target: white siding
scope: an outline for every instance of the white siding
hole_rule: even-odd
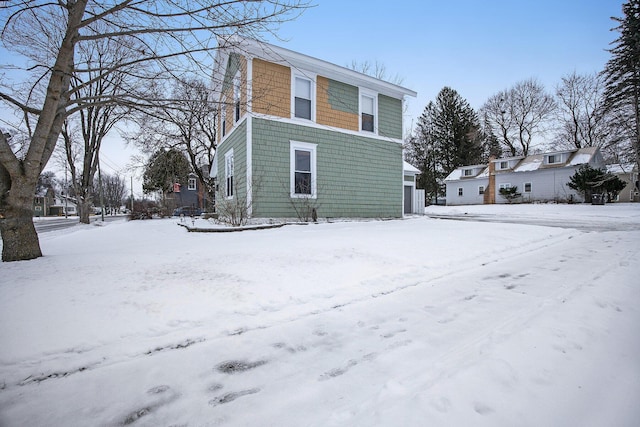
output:
[[[447,205],[460,205],[483,204],[484,196],[478,193],[479,187],[483,186],[486,192],[488,184],[488,178],[476,178],[472,179],[455,181],[450,181],[446,182],[446,195]],[[459,197],[458,192],[459,187],[463,189],[463,195]]]
[[[572,168],[563,167],[559,168],[540,169],[536,171],[526,172],[520,172],[504,174],[496,174],[496,189],[499,189],[501,184],[509,184],[512,186],[517,186],[518,190],[522,195],[522,202],[535,201],[556,201],[565,202],[571,200],[578,202],[582,202],[583,198],[580,194],[566,185],[570,178],[575,172],[577,168]],[[507,200],[501,196],[497,190],[496,195],[496,203],[507,203]],[[532,188],[530,193],[524,193],[524,183],[531,183]]]

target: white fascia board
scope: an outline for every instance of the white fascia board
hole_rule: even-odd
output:
[[[405,96],[417,97],[417,92],[367,75],[329,62],[264,42],[235,36],[227,41],[231,46],[248,55],[286,66],[312,71],[322,76],[355,86],[363,86],[382,94],[401,100]],[[219,38],[218,42],[220,46],[224,46],[223,42]]]

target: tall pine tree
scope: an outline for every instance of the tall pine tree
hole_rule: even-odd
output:
[[[619,25],[612,30],[620,32],[619,37],[612,43],[613,48],[609,50],[613,56],[607,63],[603,72],[605,79],[605,94],[607,109],[615,114],[628,130],[630,140],[634,149],[636,162],[640,165],[640,0],[630,0],[622,6],[624,17],[620,18],[612,17]]]
[[[458,166],[476,164],[480,162],[483,154],[482,135],[477,115],[466,100],[461,97],[456,91],[448,87],[444,87],[439,93],[435,101],[429,102],[419,120],[415,130],[407,144],[407,156],[422,172],[419,182],[431,198],[441,194],[443,179]]]

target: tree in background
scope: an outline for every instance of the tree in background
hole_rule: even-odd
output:
[[[444,87],[439,93],[435,101],[429,102],[419,120],[416,129],[405,145],[407,152],[407,159],[422,171],[418,181],[430,198],[438,197],[442,192],[442,183],[444,178],[457,167],[464,165],[476,164],[481,161],[483,152],[483,136],[477,116],[466,100],[461,97],[456,91],[448,87]]]
[[[306,0],[256,1],[161,0],[152,2],[62,0],[55,2],[8,1],[1,4],[0,38],[5,48],[29,59],[29,68],[24,70],[25,81],[12,85],[3,79],[0,91],[0,99],[7,107],[15,109],[23,123],[14,123],[15,128],[25,127],[29,136],[27,146],[17,151],[4,132],[0,132],[0,233],[3,240],[2,261],[34,259],[42,255],[37,234],[33,222],[33,197],[38,177],[50,159],[62,130],[63,124],[70,114],[97,104],[113,103],[118,105],[133,103],[143,108],[146,100],[137,98],[134,91],[129,99],[125,94],[108,100],[74,96],[80,87],[71,88],[71,80],[82,68],[76,61],[76,50],[83,46],[90,46],[101,40],[121,41],[132,37],[136,39],[134,59],[108,70],[112,73],[125,66],[146,66],[154,71],[157,79],[195,70],[203,71],[202,65],[208,62],[207,54],[218,48],[210,41],[236,33],[258,37],[260,31],[273,31],[277,25],[301,13],[307,6]],[[52,18],[61,24],[53,27],[48,25]]]
[[[187,182],[188,176],[191,171],[190,163],[181,151],[171,147],[171,149],[159,149],[149,160],[143,175],[143,190],[146,194],[156,191],[161,192],[162,204],[165,209],[176,206],[168,206],[167,200],[167,196],[170,192],[174,192],[174,184]]]
[[[100,189],[96,181],[94,181],[93,194],[97,195],[102,190],[104,205],[107,209],[107,213],[113,214],[119,211],[125,198],[126,192],[126,184],[123,178],[116,174],[112,175],[103,173],[101,181],[102,183],[102,189]]]
[[[627,184],[615,175],[600,169],[596,169],[586,164],[579,167],[577,171],[571,176],[567,186],[577,191],[583,195],[585,202],[590,201],[593,194],[606,194],[609,202],[616,198],[619,193]]]
[[[480,113],[488,132],[496,136],[503,147],[511,156],[521,155],[525,156],[529,154],[529,150],[534,138],[543,136],[550,125],[556,110],[556,103],[552,95],[547,94],[543,86],[534,79],[529,79],[515,84],[512,88],[500,92],[490,97],[481,108]]]
[[[619,24],[613,29],[621,34],[612,44],[613,48],[609,50],[612,56],[606,64],[602,74],[605,80],[605,95],[607,111],[614,115],[621,125],[625,135],[631,143],[634,160],[640,167],[640,35],[640,0],[630,0],[622,6],[624,17],[620,18],[615,17],[611,18]]]
[[[208,192],[209,200],[215,200],[215,187],[213,179],[209,177],[209,167],[212,163],[217,145],[216,138],[216,123],[217,111],[211,99],[207,85],[203,80],[196,78],[190,78],[183,80],[176,79],[172,82],[171,97],[155,103],[137,114],[138,128],[134,135],[129,135],[128,139],[136,144],[144,152],[151,153],[163,148],[169,148],[184,152],[189,160],[192,170]]]

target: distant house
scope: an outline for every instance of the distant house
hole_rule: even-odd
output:
[[[70,197],[67,197],[63,195],[58,195],[53,198],[53,203],[50,207],[49,216],[61,216],[65,215],[72,216],[78,215],[78,210],[76,200]]]
[[[221,40],[214,72],[214,94],[221,107],[219,118],[219,142],[211,172],[218,186],[217,205],[226,202],[234,206],[245,206],[248,217],[297,217],[299,205],[315,208],[319,217],[402,217],[404,209],[405,175],[403,159],[403,101],[406,96],[417,96],[414,91],[322,60],[259,41],[236,37],[229,40]]]
[[[34,196],[33,211],[33,215],[37,217],[47,216],[50,215],[50,209],[52,205],[54,205],[55,194],[53,188],[49,187],[43,189]]]
[[[173,190],[173,195],[176,208],[177,207],[185,206],[198,208],[205,211],[209,206],[210,203],[207,192],[204,185],[195,173],[190,173],[188,176],[187,181],[183,183],[175,183]]]
[[[489,204],[509,202],[499,194],[500,188],[516,187],[521,195],[520,200],[524,202],[540,202],[553,201],[560,202],[583,201],[583,195],[567,186],[570,178],[580,166],[587,164],[595,168],[604,168],[604,160],[598,148],[594,147],[551,152],[526,156],[493,159],[487,164],[463,166],[453,170],[445,180],[447,205]]]
[[[607,171],[617,176],[626,183],[625,187],[618,195],[616,201],[623,202],[640,202],[640,187],[638,171],[638,167],[636,163],[631,163],[629,164],[615,164],[607,165]]]

